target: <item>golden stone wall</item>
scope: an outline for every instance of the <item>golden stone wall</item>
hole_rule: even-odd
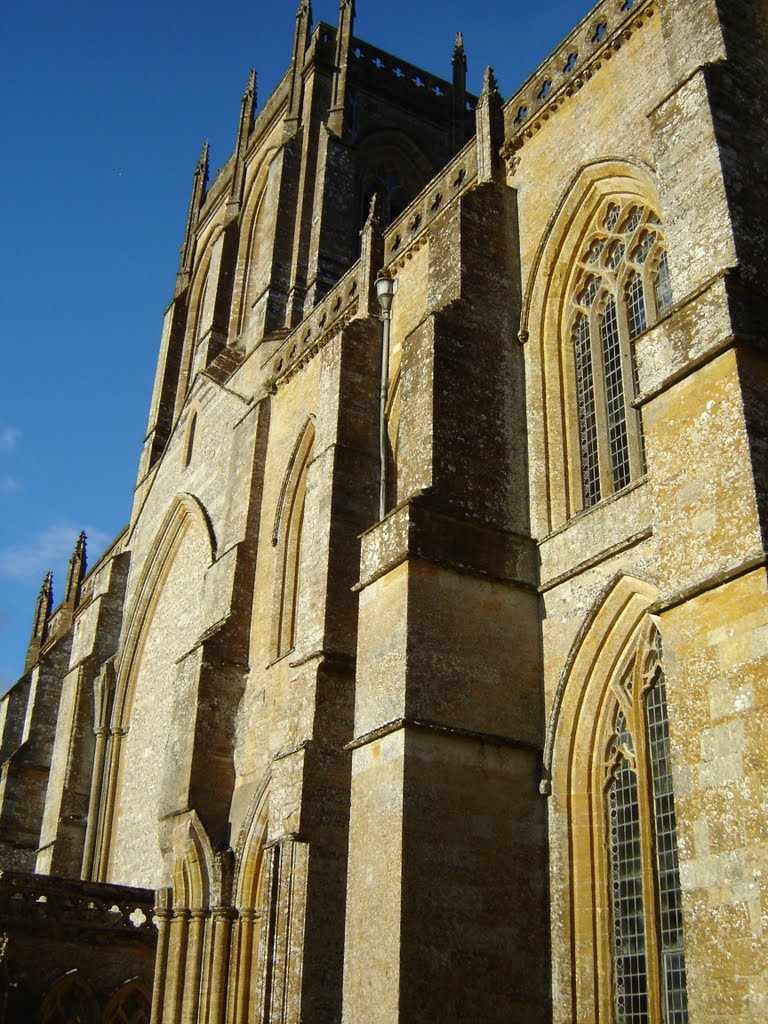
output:
[[[764,281],[758,252],[767,238],[764,209],[745,188],[747,116],[766,111],[754,39],[768,39],[764,16],[741,0],[603,0],[505,104],[488,72],[467,144],[461,45],[456,45],[453,81],[416,88],[413,67],[352,38],[353,5],[344,0],[338,29],[311,26],[309,4],[299,6],[293,63],[258,115],[250,80],[243,99],[235,153],[208,189],[206,151],[197,167],[175,295],[166,313],[157,376],[129,528],[69,602],[51,615],[41,594],[28,672],[1,705],[0,850],[9,866],[157,889],[153,1022],[491,1022],[756,1024],[767,1016],[765,684],[768,636],[764,543],[766,482]],[[670,742],[663,748],[676,815],[674,887],[683,923],[687,1006],[666,1007],[657,806],[649,706],[663,691]],[[636,793],[637,887],[642,899],[644,1005],[631,1017],[617,955],[616,778]],[[361,195],[381,154],[401,161],[416,195],[393,224],[359,223]],[[628,476],[617,475],[609,408],[606,311],[614,303]],[[596,395],[593,457],[575,324],[585,308]],[[358,147],[343,113],[345,89],[356,90],[371,118],[369,137]],[[643,281],[646,320],[638,327],[626,302],[633,273]],[[391,320],[376,302],[376,277],[392,283]],[[585,483],[594,456],[603,489],[597,497]],[[750,19],[750,42],[740,41],[738,19]],[[667,262],[671,297],[658,291]]]

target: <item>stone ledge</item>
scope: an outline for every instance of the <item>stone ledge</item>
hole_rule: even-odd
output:
[[[403,717],[399,717],[355,738],[344,746],[344,750],[353,751],[385,737],[395,732],[407,729],[439,735],[453,739],[458,739],[486,745],[508,747],[529,751],[540,755],[543,749],[540,745],[506,736],[452,726],[432,720]]]
[[[535,543],[531,538],[496,528],[486,524],[459,519],[428,506],[417,498],[405,502],[362,535],[362,544],[360,581],[354,589],[363,589],[407,559],[414,558],[440,565],[455,571],[488,577],[535,591],[537,587],[537,556]]]

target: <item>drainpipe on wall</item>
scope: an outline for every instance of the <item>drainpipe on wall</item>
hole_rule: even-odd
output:
[[[386,513],[387,467],[386,407],[388,388],[391,308],[395,289],[395,280],[383,277],[376,280],[376,291],[382,314],[381,376],[380,381],[379,425],[380,471],[379,520],[383,519]]]

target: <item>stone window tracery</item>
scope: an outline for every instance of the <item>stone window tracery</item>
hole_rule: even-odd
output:
[[[660,220],[650,208],[633,198],[607,200],[599,209],[577,263],[570,294],[569,333],[572,343],[577,398],[583,509],[625,487],[644,473],[641,418],[633,403],[638,394],[633,341],[671,307],[672,297],[669,272]]]
[[[58,979],[47,993],[40,1010],[39,1024],[95,1024],[97,1009],[95,1001],[90,991],[79,977],[77,972],[73,971]]]
[[[407,207],[414,193],[413,189],[409,188],[401,169],[392,161],[385,161],[374,167],[369,169],[364,178],[362,192],[361,214],[360,216],[361,224],[365,222],[373,197],[377,196],[379,207],[379,217],[382,225],[386,226],[396,219]]]
[[[666,1024],[687,1024],[688,1018],[675,806],[669,759],[669,737],[665,683],[659,634],[653,629],[648,644],[613,688],[614,706],[605,770],[604,807],[607,835],[613,1010],[615,1024],[649,1024],[660,1019]]]
[[[149,1024],[150,1018],[150,1000],[143,986],[137,982],[131,981],[122,986],[114,995],[106,1007],[104,1015],[104,1024]]]

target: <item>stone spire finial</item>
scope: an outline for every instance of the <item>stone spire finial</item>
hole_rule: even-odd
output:
[[[336,44],[335,65],[331,101],[328,120],[328,129],[338,137],[342,136],[344,125],[344,117],[346,105],[346,90],[348,63],[355,17],[355,5],[354,0],[341,0],[339,7],[339,21],[336,37]]]
[[[205,198],[209,174],[209,144],[207,139],[204,143],[193,174],[193,185],[183,243],[180,250],[181,256],[179,270],[177,274],[176,289],[177,296],[189,282],[195,248],[197,220]]]
[[[296,15],[296,25],[290,73],[290,87],[287,111],[285,117],[284,133],[288,138],[296,132],[300,121],[303,90],[303,66],[310,39],[313,17],[312,6],[309,0],[301,0]]]
[[[455,42],[452,62],[455,63],[463,60],[466,66],[466,56],[464,48],[463,33],[460,31],[456,31]]]
[[[257,101],[257,78],[255,69],[251,68],[242,97],[234,155],[234,165],[230,188],[229,201],[232,215],[237,215],[243,194],[245,175],[245,153],[250,135],[253,128]]]
[[[363,232],[369,229],[374,225],[378,223],[379,217],[379,205],[378,194],[374,193],[370,200],[369,209],[364,227]]]
[[[207,188],[209,176],[209,152],[210,148],[208,139],[203,144],[196,168],[195,172],[195,176],[200,176],[202,181],[203,191]]]
[[[28,671],[37,663],[41,649],[46,639],[48,623],[53,605],[53,578],[52,573],[49,569],[45,576],[36,603],[31,636],[25,661],[24,672]]]
[[[79,596],[80,588],[87,569],[87,555],[86,534],[83,530],[78,538],[70,561],[64,595],[64,604],[72,608],[76,606]]]
[[[481,96],[493,97],[498,98],[499,103],[501,103],[501,99],[499,91],[498,84],[493,67],[489,65],[486,69],[484,74],[484,78]]]
[[[361,243],[359,266],[360,270],[360,298],[357,316],[364,317],[378,314],[378,302],[376,296],[376,279],[384,262],[383,238],[379,214],[380,206],[378,195],[374,193],[370,202],[368,214],[364,225],[360,233]]]
[[[466,92],[467,60],[464,48],[463,33],[459,30],[456,34],[452,63],[452,102],[451,135],[452,147],[454,151],[458,150],[466,140]]]
[[[257,104],[257,91],[256,87],[257,83],[257,77],[255,68],[250,68],[248,79],[243,94],[242,101],[244,105],[249,100],[253,100],[254,106]]]
[[[487,182],[493,180],[501,180],[501,162],[499,153],[504,141],[503,101],[501,97],[493,68],[489,66],[485,70],[483,86],[476,110],[476,138],[479,182]]]

